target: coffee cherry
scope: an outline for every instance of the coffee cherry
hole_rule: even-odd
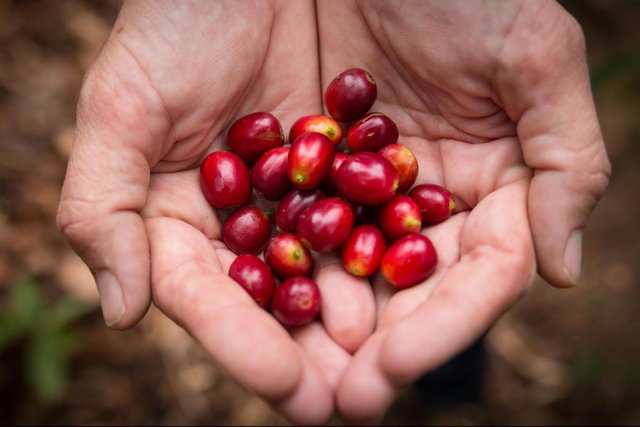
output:
[[[233,212],[224,222],[222,229],[222,234],[223,240],[229,249],[238,254],[245,254],[243,253],[255,254],[261,251],[271,235],[271,224],[266,214],[260,209],[255,206],[245,206]]]
[[[346,271],[355,276],[364,277],[372,275],[378,269],[386,247],[384,237],[378,228],[372,225],[361,225],[354,228],[344,245],[342,251],[342,265]]]
[[[435,184],[424,184],[414,187],[408,194],[419,206],[424,224],[432,225],[443,221],[450,217],[451,213],[455,210],[456,206],[455,200],[452,194],[445,188]]]
[[[315,132],[323,134],[331,140],[335,147],[339,145],[342,139],[342,127],[333,119],[323,115],[309,115],[299,118],[292,126],[289,135],[289,140],[291,143],[304,132]]]
[[[381,267],[381,272],[383,276],[389,283],[398,288],[402,289],[414,286],[424,281],[434,272],[437,262],[437,254],[433,245],[428,238],[420,234],[415,233],[403,237],[398,240],[389,247],[382,258]]]
[[[238,156],[228,151],[218,151],[210,154],[205,158],[200,168],[200,180],[204,195],[212,206],[219,209],[229,208],[241,205],[247,202],[251,195],[252,188],[248,169]]]
[[[381,230],[388,239],[395,240],[410,233],[416,233],[420,231],[422,225],[420,209],[415,201],[408,196],[397,194],[390,199],[380,210],[378,214],[378,224]]]
[[[367,205],[376,205],[384,203],[393,196],[398,186],[399,181],[399,177],[398,173],[391,163],[376,153],[361,152],[353,154],[343,162],[339,169],[337,174],[338,190],[340,195],[353,203]]]
[[[390,118],[382,113],[375,112],[368,114],[352,125],[347,134],[347,145],[353,152],[366,151],[376,152],[386,145],[396,143],[399,135],[397,126]]]
[[[232,263],[229,269],[229,276],[238,283],[245,289],[258,305],[265,309],[269,307],[276,289],[276,284],[272,273],[267,264],[255,255],[245,254],[237,257]]]
[[[254,189],[267,200],[274,201],[280,200],[293,187],[288,178],[286,169],[288,160],[289,147],[278,147],[269,150],[260,157],[254,166],[251,171],[251,179]]]
[[[331,81],[325,91],[324,99],[327,110],[332,117],[340,122],[351,122],[363,116],[371,107],[375,101],[377,94],[377,87],[375,82],[370,74],[364,70],[356,68],[352,68],[343,72]]]
[[[233,123],[229,130],[227,138],[227,142],[230,149],[246,162],[248,165],[252,165],[261,155],[270,149],[284,145],[284,134],[281,126],[276,117],[269,113],[265,112],[255,112],[242,117]]]
[[[404,145],[398,144],[388,144],[377,153],[386,159],[395,167],[399,174],[399,185],[397,191],[399,193],[404,193],[409,190],[414,183],[418,175],[419,169],[417,160],[409,148]]]
[[[309,323],[317,317],[320,312],[321,306],[321,294],[316,282],[309,278],[305,277],[295,277],[287,280],[282,283],[277,290],[274,298],[272,308],[274,316],[283,324],[289,326],[301,326]]]
[[[293,143],[289,152],[287,167],[287,174],[290,181],[297,187],[303,189],[310,189],[318,187],[326,178],[330,171],[334,158],[335,148],[332,142],[325,136],[321,134],[313,132],[305,132],[298,137]]]
[[[275,216],[275,223],[282,231],[294,233],[300,216],[309,206],[318,200],[322,199],[325,195],[319,190],[307,190],[293,189],[281,200],[276,209]]]
[[[341,152],[336,152],[334,158],[330,171],[327,177],[323,187],[325,190],[326,194],[331,195],[337,192],[337,173],[339,169],[342,164],[349,156],[348,154]]]
[[[350,233],[354,220],[352,211],[348,204],[339,198],[334,197],[330,198],[325,198],[315,202],[304,211],[300,217],[296,228],[298,235],[305,246],[319,252],[331,252],[341,246]]]
[[[276,276],[282,279],[298,276],[308,276],[312,273],[314,265],[313,259],[308,249],[302,243],[296,235],[289,233],[281,233],[270,240],[267,245],[264,254],[265,261]]]

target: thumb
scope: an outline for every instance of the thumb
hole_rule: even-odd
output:
[[[150,260],[148,240],[143,222],[138,213],[145,205],[150,177],[150,164],[157,162],[158,151],[168,126],[163,106],[155,92],[143,89],[146,81],[141,73],[136,72],[135,64],[119,64],[127,71],[126,75],[118,75],[107,67],[104,52],[87,76],[81,92],[78,108],[75,139],[64,182],[57,217],[58,226],[64,236],[93,272],[100,294],[105,324],[115,328],[125,328],[134,324],[145,314],[150,302]],[[155,141],[158,148],[153,150]]]
[[[530,22],[538,30],[534,38],[531,32],[514,33],[504,51],[508,66],[502,70],[499,81],[501,96],[508,114],[516,121],[525,163],[534,170],[528,197],[528,210],[540,273],[550,284],[560,287],[577,286],[581,272],[582,232],[593,209],[609,183],[610,168],[591,92],[582,31],[576,21],[557,4],[547,3],[548,15],[538,10],[534,18],[539,17],[545,22]]]

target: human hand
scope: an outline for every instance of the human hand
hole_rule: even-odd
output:
[[[316,323],[296,330],[292,336],[225,274],[234,255],[220,242],[220,223],[200,190],[198,166],[207,149],[221,147],[228,125],[244,114],[261,110],[275,113],[286,129],[300,116],[321,111],[315,12],[313,2],[231,2],[227,3],[138,1],[125,3],[110,36],[86,78],[79,100],[76,137],[59,208],[58,222],[62,232],[93,271],[100,292],[105,322],[113,328],[126,328],[144,316],[152,296],[155,304],[196,338],[224,370],[244,386],[257,392],[297,423],[320,423],[332,414],[337,382],[353,351],[367,338],[374,326],[374,301],[367,281],[349,277],[330,256],[318,260],[317,280],[327,303],[323,309],[324,324]],[[354,302],[340,306],[331,302],[334,298]]]
[[[445,222],[425,230],[436,246],[441,261],[434,275],[418,286],[395,293],[386,283],[374,282],[378,317],[376,331],[355,354],[338,385],[337,406],[345,417],[362,422],[381,416],[401,388],[449,359],[477,339],[498,317],[523,295],[533,279],[537,259],[539,273],[554,286],[567,287],[577,284],[580,271],[581,234],[590,213],[607,186],[610,169],[590,91],[583,36],[578,25],[558,4],[550,2],[368,2],[318,1],[318,16],[323,84],[346,67],[359,66],[371,72],[379,86],[379,98],[373,109],[384,112],[396,121],[401,132],[400,141],[415,152],[420,164],[419,182],[439,183],[452,191],[461,203],[461,211]]]

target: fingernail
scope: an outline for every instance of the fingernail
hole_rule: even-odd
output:
[[[570,236],[567,242],[564,255],[564,272],[567,277],[573,286],[577,286],[580,278],[581,270],[582,242],[582,230],[575,230]]]
[[[117,324],[123,317],[125,313],[125,308],[123,302],[123,296],[121,286],[113,274],[107,270],[102,270],[95,275],[97,285],[100,296],[103,315],[105,323],[109,328]]]

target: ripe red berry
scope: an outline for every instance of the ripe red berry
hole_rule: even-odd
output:
[[[289,135],[289,141],[292,143],[299,136],[306,131],[321,133],[330,139],[335,147],[342,141],[342,127],[333,119],[323,115],[309,115],[299,118],[292,126]]]
[[[321,306],[321,296],[320,291],[315,281],[306,277],[294,277],[283,282],[278,288],[274,298],[272,307],[274,316],[283,324],[289,326],[301,326],[310,322],[316,318],[320,312]]]
[[[224,222],[222,229],[222,234],[223,240],[229,249],[238,254],[248,253],[253,254],[260,252],[268,240],[271,235],[271,224],[266,214],[260,209],[255,206],[245,206],[233,212]]]
[[[267,264],[255,255],[245,254],[237,257],[230,266],[229,272],[229,276],[243,287],[256,302],[259,305],[263,308],[269,308],[276,289],[276,284],[272,273]]]
[[[305,132],[298,137],[293,143],[289,152],[287,167],[287,174],[290,181],[299,188],[306,189],[311,189],[317,187],[325,180],[329,173],[334,159],[335,148],[332,142],[324,135],[314,132]]]
[[[347,145],[353,152],[366,151],[376,152],[386,145],[396,143],[399,135],[397,126],[390,118],[382,113],[375,112],[368,114],[352,125],[347,134]]]
[[[394,286],[401,289],[407,288],[418,284],[424,281],[434,272],[437,262],[437,254],[433,245],[428,238],[420,234],[415,233],[403,237],[398,240],[389,247],[382,258],[381,267],[381,273],[388,282]]]
[[[219,209],[229,208],[241,205],[247,202],[251,195],[252,188],[248,169],[238,156],[228,151],[218,151],[210,154],[205,158],[200,168],[200,175],[201,185],[204,195],[212,206]]]
[[[365,225],[355,227],[345,243],[342,250],[342,264],[345,270],[355,276],[364,277],[372,275],[378,269],[386,247],[384,237],[378,228],[372,225]]]
[[[292,185],[288,178],[286,169],[288,160],[289,147],[276,147],[263,154],[258,160],[252,169],[251,174],[251,179],[254,189],[266,199],[272,201],[280,200],[292,187]]]
[[[417,160],[411,150],[403,144],[389,144],[378,151],[378,154],[387,159],[395,167],[399,174],[399,185],[397,191],[399,193],[404,193],[409,190],[414,183],[418,175],[419,169]]]
[[[418,204],[422,215],[423,223],[431,225],[436,224],[445,220],[450,217],[451,213],[455,210],[456,206],[455,200],[452,194],[446,188],[433,184],[423,184],[415,187],[409,192],[409,196]]]
[[[360,152],[352,155],[342,163],[337,174],[338,189],[341,196],[356,204],[373,205],[382,204],[391,198],[397,189],[399,182],[399,177],[398,173],[391,163],[376,153]]]
[[[270,149],[284,145],[284,134],[281,126],[276,117],[269,113],[265,112],[256,112],[244,116],[235,121],[230,128],[227,137],[227,142],[231,150],[244,160],[248,165],[252,165],[264,153]]]
[[[375,82],[370,74],[364,70],[356,68],[352,68],[343,72],[331,81],[325,91],[324,99],[327,110],[332,117],[340,122],[350,122],[359,118],[369,110],[375,101],[377,94],[377,87]]]
[[[298,236],[305,245],[318,252],[330,252],[340,247],[348,236],[352,228],[354,220],[353,214],[349,205],[339,198],[335,197],[321,199],[315,202],[304,211],[300,217],[296,228]]]
[[[406,195],[397,194],[390,199],[382,208],[378,214],[378,224],[385,236],[392,240],[395,240],[408,234],[419,232],[422,225],[420,209],[415,201]]]
[[[267,245],[264,254],[264,258],[266,262],[276,276],[282,279],[299,276],[308,276],[313,272],[314,263],[311,254],[296,235],[289,233],[281,233],[270,240]]]
[[[309,206],[318,200],[322,199],[325,195],[319,190],[307,190],[293,189],[281,200],[276,209],[275,216],[275,223],[282,231],[294,233],[300,216]]]

